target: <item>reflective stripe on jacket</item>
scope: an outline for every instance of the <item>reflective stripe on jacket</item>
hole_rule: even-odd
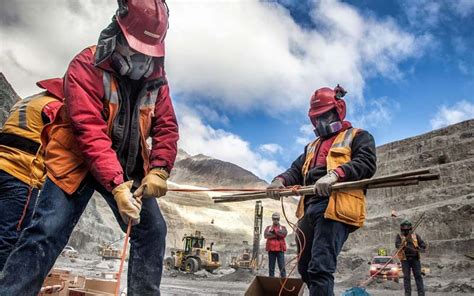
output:
[[[64,87],[65,103],[56,120],[48,130],[47,144],[45,148],[45,160],[48,176],[54,183],[67,193],[71,194],[75,192],[86,175],[90,172],[99,183],[110,191],[116,186],[122,183],[125,179],[124,170],[113,147],[112,138],[117,130],[113,129],[119,125],[116,120],[121,100],[128,99],[122,91],[117,76],[107,63],[96,66],[94,62],[95,47],[91,47],[84,50],[75,57],[70,64],[65,76]],[[153,167],[165,167],[169,172],[173,167],[177,151],[178,129],[177,123],[163,71],[159,66],[156,71],[150,76],[139,93],[137,101],[139,144],[133,148],[141,153],[144,175]],[[146,140],[150,135],[152,139],[152,145],[151,152]]]
[[[4,171],[23,182],[39,189],[45,180],[45,170],[41,147],[40,135],[45,125],[43,118],[44,111],[49,108],[54,113],[58,108],[61,103],[59,99],[46,92],[44,92],[19,101],[10,109],[10,114],[2,128],[0,135],[0,168]],[[47,113],[46,118],[51,119]]]
[[[365,195],[363,190],[354,189],[350,190],[339,190],[331,192],[328,205],[324,215],[325,218],[341,222],[357,227],[361,227],[364,223],[366,214],[365,203]],[[360,130],[356,128],[351,128],[339,133],[332,144],[326,159],[327,172],[335,170],[342,165],[351,161],[351,145],[355,136]],[[320,137],[307,146],[306,157],[302,169],[302,175],[306,176],[314,157],[316,157],[315,153]],[[304,216],[304,198],[301,198],[298,205],[296,216],[300,219]]]

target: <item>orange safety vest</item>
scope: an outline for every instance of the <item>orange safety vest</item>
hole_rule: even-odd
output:
[[[365,195],[363,190],[359,189],[345,189],[332,191],[329,200],[324,216],[325,218],[337,221],[357,227],[361,227],[365,220],[366,214]],[[347,162],[351,161],[351,145],[353,140],[359,129],[355,128],[350,128],[338,134],[331,147],[326,159],[328,172],[334,170]],[[307,145],[305,162],[302,168],[302,175],[306,176],[316,152],[316,148],[320,140],[319,138]],[[301,198],[298,205],[296,215],[300,220],[304,215],[304,198]]]
[[[40,135],[45,125],[43,121],[42,114],[44,107],[58,99],[43,92],[21,100],[13,106],[0,134],[0,169],[13,176],[23,182],[33,187],[40,188],[45,180],[45,168],[42,153]]]
[[[398,254],[398,258],[401,260],[406,260],[405,249],[406,248],[402,248]],[[417,248],[419,247],[418,240],[417,242],[417,237],[415,233],[412,233],[411,236],[413,243],[414,247]],[[399,234],[401,240],[406,246],[406,241],[401,234]]]
[[[85,178],[89,171],[78,145],[77,145],[64,105],[59,112],[55,122],[51,126],[47,133],[49,139],[45,149],[45,161],[47,169],[47,176],[59,187],[68,194],[73,194],[78,188],[83,179]],[[140,103],[140,119],[139,117],[141,154],[144,164],[144,172],[148,174],[149,166],[150,147],[146,141],[150,131],[154,114],[155,102],[159,92],[159,88],[150,91],[146,91],[139,99]],[[111,136],[114,120],[117,115],[119,107],[118,83],[116,78],[110,73],[106,71],[102,71],[104,92],[104,116],[107,123],[108,133]],[[89,48],[94,53],[95,51],[95,45]]]

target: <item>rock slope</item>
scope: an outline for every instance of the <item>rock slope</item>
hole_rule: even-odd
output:
[[[0,71],[0,129],[3,125],[3,124],[8,116],[9,112],[11,108],[20,98],[6,79],[4,75]]]

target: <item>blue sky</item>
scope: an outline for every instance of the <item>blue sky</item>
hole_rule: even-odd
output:
[[[264,1],[248,0],[182,1],[169,1],[171,13],[170,27],[167,37],[167,70],[181,130],[180,147],[192,154],[202,153],[237,164],[268,180],[285,168],[302,152],[305,143],[314,137],[306,115],[310,96],[314,89],[339,83],[347,89],[348,118],[354,125],[370,130],[379,145],[416,135],[437,128],[474,117],[474,33],[474,0],[430,1],[425,0],[395,1],[362,0]],[[23,97],[37,91],[33,83],[40,79],[62,76],[70,59],[81,49],[96,42],[99,33],[108,23],[116,5],[114,1],[98,0],[70,0],[54,4],[47,0],[34,1],[20,0],[8,4],[0,14],[1,26],[0,69]]]

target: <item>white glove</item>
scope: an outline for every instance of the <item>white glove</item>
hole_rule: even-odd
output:
[[[267,191],[266,190],[267,197],[272,199],[279,200],[280,198],[280,191],[275,189],[281,189],[285,188],[285,187],[281,178],[275,178],[272,182],[266,189]]]
[[[317,181],[314,186],[314,193],[319,196],[324,197],[329,196],[331,192],[331,186],[335,183],[337,182],[339,177],[335,171],[330,171],[329,173],[318,180]]]

